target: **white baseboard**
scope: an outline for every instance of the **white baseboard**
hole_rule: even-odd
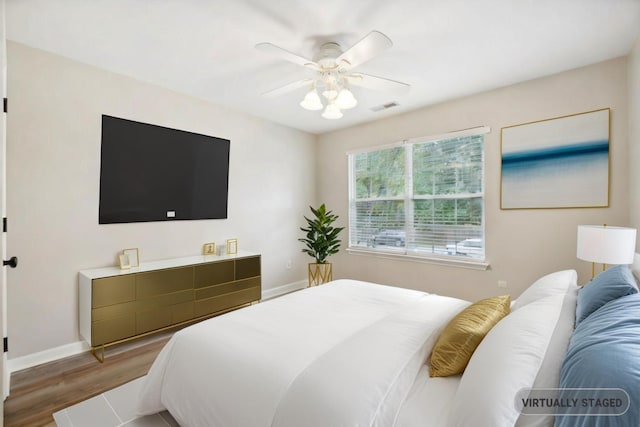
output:
[[[263,288],[262,295],[262,299],[265,300],[283,295],[301,289],[306,288],[308,284],[306,280],[295,282],[274,288],[265,290]]]
[[[36,366],[41,364],[50,362],[67,357],[76,355],[91,350],[87,343],[83,341],[79,341],[58,347],[27,355],[8,360],[7,362],[9,374],[11,373]]]
[[[77,342],[27,355],[8,360],[7,363],[9,374],[39,365],[86,352],[91,349],[86,342],[82,341]],[[272,298],[307,287],[307,282],[304,280],[296,282],[270,289],[263,290],[262,295],[263,300]]]

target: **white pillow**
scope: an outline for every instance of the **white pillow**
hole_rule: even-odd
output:
[[[514,311],[534,301],[551,295],[560,294],[565,294],[570,285],[577,286],[577,272],[574,270],[563,270],[546,275],[540,278],[525,290],[515,301],[511,308]]]
[[[509,427],[514,425],[520,413],[515,405],[517,392],[522,389],[532,387],[544,358],[552,335],[559,318],[565,294],[557,294],[534,301],[505,317],[487,334],[474,353],[462,377],[451,406],[447,425],[451,427],[466,426],[494,426]]]
[[[574,329],[577,298],[579,287],[570,287],[565,295],[559,318],[550,341],[543,361],[532,388],[559,388],[561,368],[565,357],[567,353],[570,340]],[[554,427],[554,415],[520,415],[516,423],[516,427]]]

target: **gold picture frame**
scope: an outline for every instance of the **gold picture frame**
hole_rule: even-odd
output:
[[[237,243],[237,239],[228,239],[226,242],[226,251],[227,255],[237,254],[238,245]]]
[[[125,254],[119,254],[119,258],[118,256],[119,261],[119,265],[120,269],[128,269],[131,267],[130,262],[129,256]]]
[[[128,256],[129,262],[130,267],[139,267],[139,252],[138,248],[128,248],[130,249],[125,249],[122,251],[123,255],[124,255]]]
[[[210,242],[203,244],[202,254],[205,255],[215,255],[216,253],[216,246],[215,242]]]

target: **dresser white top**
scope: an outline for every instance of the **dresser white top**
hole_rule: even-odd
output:
[[[236,259],[258,256],[261,254],[239,250],[237,254],[223,255],[202,255],[145,262],[141,262],[139,267],[133,267],[126,269],[121,269],[116,266],[82,270],[79,273],[89,279],[93,279],[130,274],[142,272],[193,265]]]

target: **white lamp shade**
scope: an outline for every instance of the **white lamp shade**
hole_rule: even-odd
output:
[[[623,264],[632,264],[634,260],[636,241],[636,229],[623,227],[591,225],[578,225],[577,248],[577,258],[587,261],[597,263],[616,265]]]
[[[331,103],[332,104],[328,104],[321,116],[327,119],[338,119],[344,116],[343,115],[343,114],[340,110],[335,104]]]
[[[352,92],[348,89],[344,88],[340,90],[335,101],[336,105],[341,109],[349,109],[353,108],[357,105],[357,101]]]
[[[314,111],[315,110],[319,110],[323,108],[320,98],[318,94],[315,89],[312,89],[305,95],[304,99],[300,102],[300,106],[305,109]]]

